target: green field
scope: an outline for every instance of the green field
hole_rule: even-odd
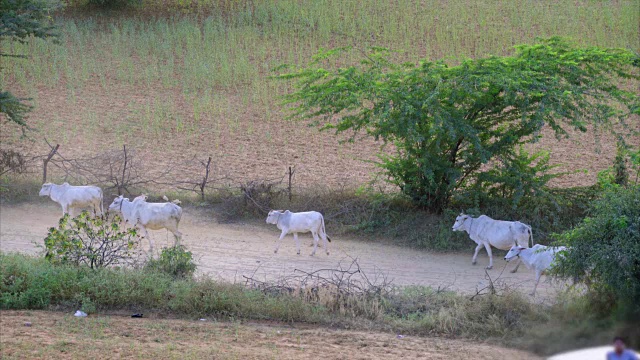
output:
[[[356,183],[370,179],[374,165],[361,163],[362,159],[371,160],[378,146],[372,143],[340,144],[329,134],[321,134],[301,123],[285,123],[279,96],[290,90],[290,84],[271,79],[272,69],[281,64],[304,64],[320,49],[348,45],[363,49],[374,45],[393,49],[397,60],[416,62],[423,58],[444,59],[454,64],[461,58],[509,54],[515,44],[531,42],[537,37],[566,36],[583,45],[640,49],[638,33],[640,5],[637,1],[386,1],[236,1],[200,3],[176,2],[167,10],[166,5],[146,0],[137,8],[112,13],[69,7],[55,17],[60,26],[61,44],[36,39],[25,44],[3,44],[15,53],[29,55],[29,60],[4,60],[0,86],[32,99],[35,109],[29,120],[38,141],[28,146],[30,151],[47,152],[41,137],[60,143],[65,154],[86,154],[127,144],[144,148],[152,167],[163,164],[159,157],[168,152],[175,157],[211,153],[233,178],[254,179],[260,174],[280,177],[287,165],[307,164],[309,169],[304,178],[310,184],[325,181],[333,186],[346,180],[331,174],[316,163],[328,160],[334,173],[350,173],[349,179]],[[16,128],[3,123],[2,144],[15,143],[22,133]],[[556,153],[555,163],[575,163],[574,158],[566,159]],[[279,163],[264,154],[273,149],[279,154]],[[159,137],[164,140],[163,152],[153,149]],[[320,157],[306,147],[319,148],[326,154]],[[247,166],[247,158],[252,158],[255,164]],[[611,154],[605,143],[604,154]]]

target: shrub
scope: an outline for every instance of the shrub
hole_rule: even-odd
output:
[[[149,271],[167,274],[175,278],[189,278],[193,276],[197,266],[193,261],[193,257],[191,251],[186,251],[184,246],[180,245],[177,245],[169,248],[163,248],[158,259],[149,259],[145,267]]]
[[[618,142],[617,146],[617,150],[613,168],[614,176],[614,183],[618,185],[625,186],[629,183],[629,175],[627,167],[627,151],[622,143]]]
[[[601,198],[594,202],[588,216],[578,226],[557,236],[557,242],[571,247],[559,264],[556,270],[560,276],[575,278],[590,285],[592,291],[608,293],[623,312],[629,312],[635,316],[640,316],[640,246],[640,186],[610,187]]]
[[[138,258],[137,247],[140,240],[135,228],[125,229],[121,227],[122,222],[118,216],[110,219],[108,213],[98,216],[92,216],[86,211],[74,218],[70,218],[68,214],[62,217],[57,228],[51,227],[44,241],[47,259],[54,263],[64,263],[76,265],[87,265],[92,269],[110,266],[130,264]]]
[[[545,151],[538,152],[532,155],[528,154],[524,148],[520,147],[519,151],[508,154],[500,158],[499,164],[485,172],[478,174],[476,181],[469,191],[474,197],[481,196],[508,200],[513,209],[517,208],[522,202],[536,198],[549,196],[549,189],[547,185],[549,181],[566,173],[549,173],[560,165],[549,165],[550,153]]]

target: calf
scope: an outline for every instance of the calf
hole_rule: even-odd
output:
[[[542,274],[552,266],[558,253],[567,249],[563,246],[557,247],[549,247],[537,244],[531,248],[528,248],[516,245],[513,246],[506,255],[504,259],[508,261],[518,257],[524,263],[526,267],[535,271],[536,281],[535,285],[530,296],[534,296]]]
[[[63,212],[63,216],[66,214],[73,218],[73,209],[76,208],[91,207],[96,214],[98,211],[103,212],[103,192],[98,186],[73,186],[65,182],[60,185],[49,183],[43,184],[39,194],[41,196],[48,196],[54,201],[60,204]]]
[[[280,244],[287,234],[293,233],[294,239],[296,243],[297,254],[300,255],[300,243],[298,237],[298,233],[304,233],[311,232],[314,239],[314,245],[311,256],[315,255],[318,246],[319,236],[323,238],[323,246],[327,255],[329,255],[328,244],[331,240],[326,233],[323,215],[318,212],[313,211],[307,212],[301,212],[295,213],[288,210],[284,211],[280,210],[271,210],[268,215],[266,222],[270,224],[275,224],[282,231],[275,248],[274,253],[278,252]]]

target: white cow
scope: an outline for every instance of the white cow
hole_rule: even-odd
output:
[[[41,196],[48,196],[54,201],[60,204],[63,212],[63,216],[68,213],[70,217],[73,217],[73,209],[91,207],[95,213],[103,213],[103,192],[98,186],[72,186],[66,182],[60,185],[49,183],[43,184],[39,194]]]
[[[519,258],[524,263],[526,267],[535,271],[536,281],[535,285],[530,296],[534,296],[542,274],[552,266],[558,253],[567,249],[563,246],[555,247],[549,247],[537,244],[531,248],[528,248],[516,245],[513,246],[506,255],[504,259],[509,261],[515,258]]]
[[[486,269],[492,269],[493,265],[493,260],[491,246],[503,250],[509,250],[513,245],[528,246],[530,239],[533,244],[531,227],[518,221],[509,221],[495,220],[485,215],[475,218],[462,213],[457,217],[452,229],[454,231],[466,231],[472,240],[477,243],[472,261],[473,266],[477,261],[477,254],[484,245],[489,257],[489,265]],[[516,272],[520,264],[519,261],[512,272]]]
[[[134,226],[139,226],[149,240],[150,246],[150,253],[153,253],[153,242],[148,232],[148,229],[154,230],[165,229],[173,233],[178,246],[182,233],[177,229],[182,215],[182,211],[181,207],[171,202],[163,203],[147,203],[145,195],[138,196],[131,201],[121,195],[113,200],[109,208],[110,211],[120,212],[125,220]]]
[[[315,211],[294,213],[288,210],[284,211],[280,210],[271,210],[268,215],[265,223],[274,224],[282,231],[273,253],[277,253],[280,245],[284,237],[288,234],[293,233],[294,239],[296,243],[297,253],[300,256],[300,243],[298,239],[298,233],[304,233],[311,232],[314,239],[314,245],[311,256],[315,255],[318,246],[319,236],[323,238],[323,246],[328,256],[329,254],[327,239],[330,243],[331,240],[326,233],[325,228],[324,219],[321,213]]]

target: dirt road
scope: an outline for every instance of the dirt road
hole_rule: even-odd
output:
[[[296,269],[308,271],[349,265],[351,258],[357,258],[362,269],[370,276],[385,275],[397,285],[426,285],[434,287],[447,287],[458,292],[471,293],[488,285],[484,268],[489,262],[484,250],[479,256],[478,265],[471,266],[472,250],[467,254],[441,254],[334,236],[330,246],[331,255],[327,256],[319,247],[316,257],[311,257],[311,237],[307,235],[301,236],[303,254],[297,256],[292,236],[286,237],[277,255],[272,252],[279,232],[274,226],[262,226],[242,224],[220,224],[202,212],[186,207],[180,227],[184,235],[183,242],[197,257],[200,272],[229,281],[244,282],[243,274],[262,280],[267,280],[293,274]],[[61,209],[53,204],[27,204],[0,207],[0,250],[37,253],[36,244],[41,244],[48,228],[57,225]],[[522,266],[517,274],[511,274],[512,264],[507,265],[502,258],[503,254],[499,252],[494,257],[494,269],[488,271],[492,278],[528,293],[533,287],[533,273]],[[535,301],[544,301],[554,295],[561,286],[544,280],[539,287]],[[157,248],[170,244],[174,241],[165,230],[151,232]],[[149,244],[145,241],[143,245],[146,250]]]

